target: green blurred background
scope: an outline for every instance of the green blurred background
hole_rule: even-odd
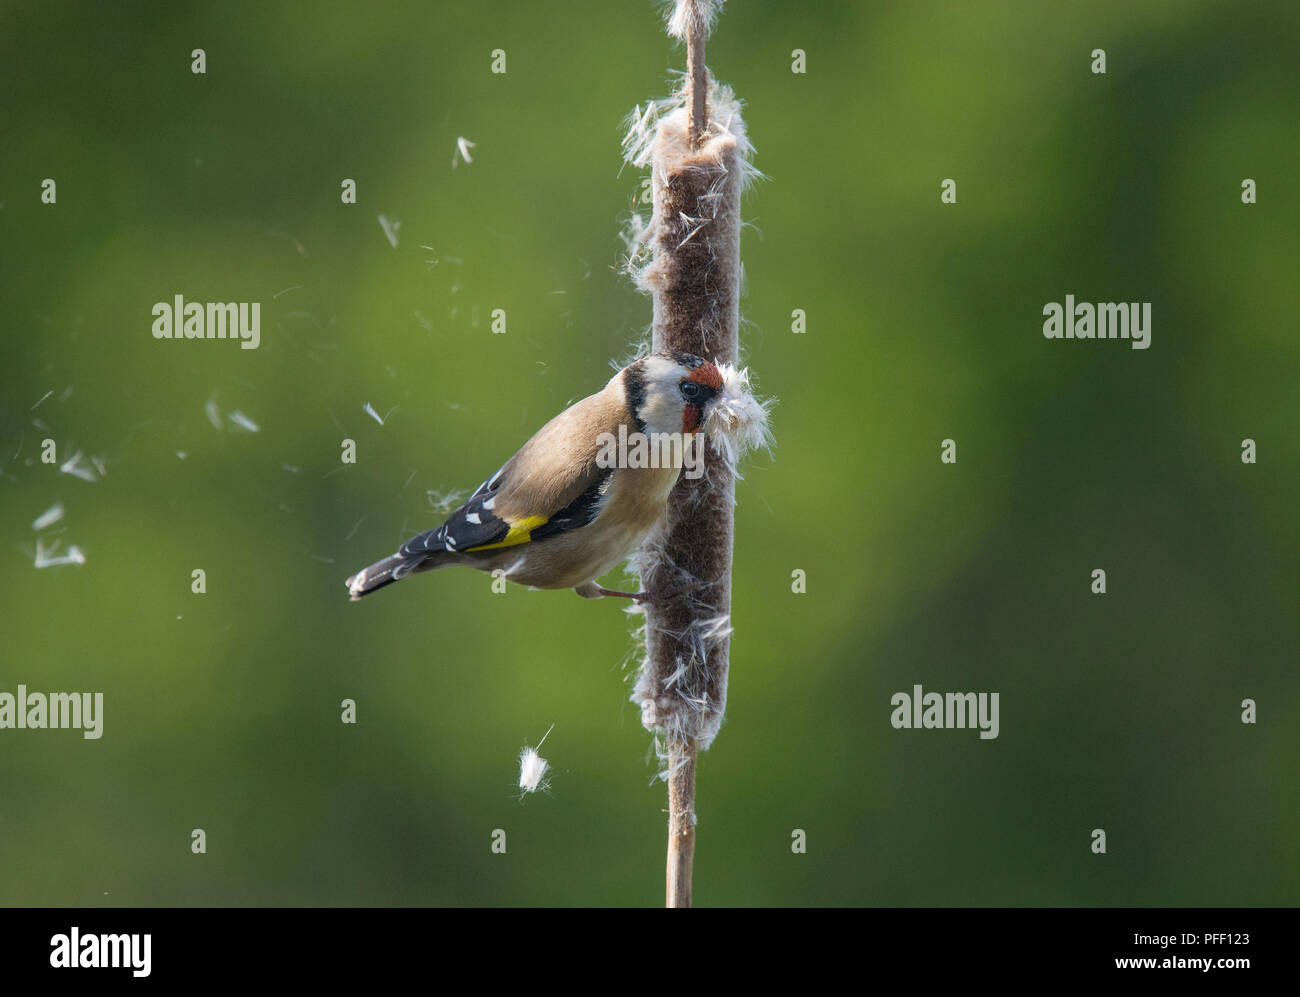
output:
[[[664,35],[654,4],[12,4],[0,11],[1,507],[5,556],[0,690],[103,691],[105,734],[0,730],[0,902],[10,905],[655,905],[662,902],[665,796],[631,693],[632,629],[619,604],[513,587],[503,596],[469,571],[438,572],[349,605],[343,578],[439,520],[429,494],[472,489],[548,417],[600,385],[646,331],[651,306],[620,273],[620,232],[641,178],[620,163],[621,118],[639,102],[665,94],[684,57]],[[775,396],[776,455],[752,459],[738,491],[731,696],[726,727],[700,765],[696,900],[703,905],[1293,905],[1300,887],[1297,654],[1297,185],[1300,156],[1300,16],[1294,3],[733,3],[709,44],[709,65],[743,97],[763,181],[746,198],[744,344],[763,393]],[[193,301],[262,301],[262,346],[153,340],[151,306],[178,293]],[[1000,692],[1001,735],[891,729],[889,696],[913,687]],[[1076,299],[1153,302],[1153,345],[1044,340],[1042,305]],[[33,519],[59,501],[67,517],[40,536],[83,549],[85,565],[35,570]],[[517,800],[517,753],[550,727],[551,793]],[[106,477],[89,483],[38,462],[42,438],[105,459]],[[474,141],[473,163],[451,167],[458,136]],[[190,854],[190,829],[206,829],[208,854]],[[507,309],[508,333],[489,333],[491,309]],[[1239,722],[1244,697],[1259,702],[1259,724]],[[358,441],[359,462],[340,465],[343,437]],[[343,698],[357,700],[358,725],[339,723]],[[958,204],[940,204],[942,179],[957,179]],[[44,177],[57,179],[57,205],[39,203]],[[340,204],[342,179],[357,180],[358,204]],[[1095,567],[1108,571],[1108,594],[1089,593]],[[1240,203],[1244,177],[1258,182],[1258,205]],[[1095,827],[1108,831],[1108,855],[1090,853]],[[960,460],[940,464],[940,440],[952,437]],[[207,595],[190,593],[192,569],[207,571]],[[1259,463],[1240,462],[1245,437],[1258,441]],[[792,49],[806,50],[807,75],[790,73]],[[807,855],[791,854],[792,829],[807,831]],[[206,49],[207,75],[189,72],[195,47]],[[507,855],[489,851],[494,828],[507,831]],[[791,334],[794,308],[807,310],[808,333]],[[495,48],[507,51],[507,74],[488,71]],[[792,570],[807,571],[807,594],[791,593]],[[378,215],[401,222],[394,250]]]

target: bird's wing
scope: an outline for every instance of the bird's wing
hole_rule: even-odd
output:
[[[458,553],[505,548],[539,540],[588,525],[597,515],[612,470],[596,466],[599,434],[618,426],[618,412],[608,413],[598,394],[575,404],[543,427],[440,526],[416,536],[404,544],[399,553],[407,558],[442,550]]]
[[[528,525],[523,523],[513,525],[497,514],[494,509],[505,467],[503,467],[479,487],[468,500],[452,513],[444,523],[437,528],[423,532],[402,545],[398,553],[408,558],[435,551],[461,552],[496,545],[505,546],[501,542],[507,539],[512,529]]]

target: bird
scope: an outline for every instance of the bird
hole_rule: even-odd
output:
[[[645,354],[617,372],[600,391],[578,401],[546,423],[439,526],[410,538],[394,553],[353,574],[345,581],[353,602],[408,576],[447,566],[463,565],[488,573],[499,571],[510,581],[540,589],[572,589],[585,598],[620,597],[651,603],[674,598],[681,593],[625,592],[604,588],[596,581],[636,551],[664,512],[667,498],[678,479],[688,447],[695,444],[702,459],[703,432],[713,407],[723,395],[724,378],[715,364],[694,354],[673,351]],[[682,446],[658,450],[671,455],[666,461],[610,460],[610,440],[637,441],[633,434],[653,440],[679,438]]]

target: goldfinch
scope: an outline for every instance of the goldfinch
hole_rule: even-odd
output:
[[[573,588],[583,597],[622,596],[645,601],[647,594],[618,592],[603,588],[595,581],[634,553],[662,513],[692,444],[703,459],[703,438],[696,440],[724,389],[723,377],[716,365],[692,354],[674,352],[645,355],[615,374],[601,391],[581,400],[550,420],[438,527],[409,539],[398,551],[351,576],[346,583],[353,601],[412,574],[450,565],[464,565],[485,572],[502,571],[508,580],[541,589]],[[635,433],[652,440],[678,439],[680,445],[656,450],[670,459],[651,461],[661,466],[644,466],[645,460],[609,460],[611,440],[636,440]]]

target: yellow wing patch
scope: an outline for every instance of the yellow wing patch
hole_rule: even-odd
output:
[[[466,548],[466,552],[502,548],[519,545],[531,541],[531,531],[546,523],[549,518],[545,516],[530,516],[516,522],[507,521],[510,528],[505,538],[495,543]]]

